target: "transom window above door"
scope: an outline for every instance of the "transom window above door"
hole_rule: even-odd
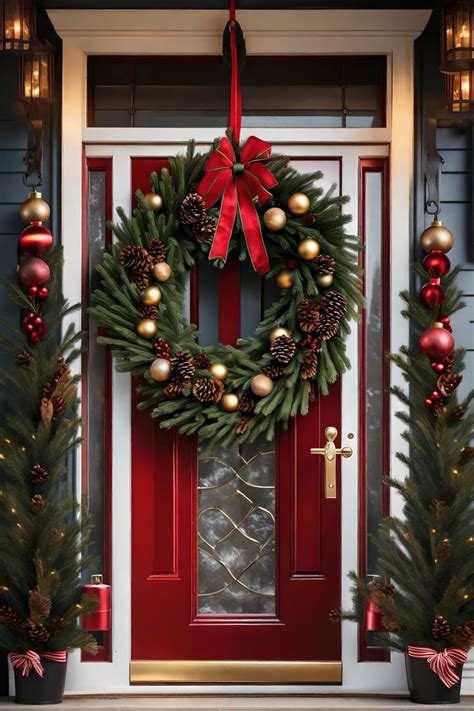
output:
[[[386,78],[386,56],[355,57],[315,56],[258,57],[249,56],[241,73],[243,100],[243,127],[377,128],[385,126]],[[128,57],[88,56],[88,125],[93,127],[221,127],[226,124],[229,101],[229,72],[220,56],[179,57],[161,56]]]

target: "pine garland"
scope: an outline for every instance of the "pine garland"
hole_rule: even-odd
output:
[[[139,190],[136,207],[130,219],[118,208],[119,223],[111,225],[117,240],[97,268],[102,283],[92,296],[91,316],[109,332],[97,340],[104,345],[110,346],[119,371],[139,376],[140,409],[148,408],[163,428],[176,427],[183,434],[199,434],[225,447],[233,442],[253,441],[262,434],[271,441],[277,424],[286,426],[292,416],[307,413],[309,398],[315,387],[327,395],[330,386],[350,365],[345,352],[344,337],[350,332],[349,321],[358,318],[359,308],[363,305],[357,256],[360,246],[359,239],[346,234],[344,228],[351,218],[341,212],[347,198],[336,197],[331,190],[325,194],[315,183],[322,174],[301,174],[289,166],[286,158],[271,158],[267,165],[278,180],[278,186],[272,190],[273,199],[264,207],[285,206],[292,193],[303,192],[310,198],[312,220],[287,214],[286,227],[275,233],[264,227],[262,210],[260,216],[264,240],[270,260],[269,279],[275,278],[282,271],[290,269],[293,283],[266,311],[252,338],[239,340],[237,348],[226,346],[200,348],[196,328],[183,317],[185,274],[200,258],[208,258],[211,240],[202,236],[214,233],[218,210],[205,211],[195,192],[208,156],[195,153],[194,142],[189,142],[186,154],[170,158],[170,169],[151,174],[152,190],[163,198],[163,209],[157,214],[152,211]],[[246,402],[250,396],[256,403],[244,426],[240,412],[225,412],[220,403],[219,391],[213,399],[203,377],[210,377],[206,368],[198,368],[186,380],[171,370],[170,380],[163,382],[154,381],[149,369],[157,354],[153,345],[160,342],[159,353],[173,361],[181,351],[196,359],[202,352],[211,364],[224,363],[228,370],[224,391],[235,393]],[[156,323],[158,328],[153,340],[139,336],[137,326],[144,313],[139,287],[148,283],[158,286],[161,294]],[[324,259],[319,261],[334,275],[330,289],[318,287],[312,263],[299,257],[298,243],[305,238],[317,239]],[[312,342],[298,324],[298,304],[311,299],[317,311],[322,303],[325,312],[314,316],[321,328],[321,338]],[[145,258],[154,240],[160,240],[166,251],[166,262],[171,268],[171,278],[156,282]],[[282,375],[272,377],[273,389],[267,396],[258,398],[251,391],[251,378],[260,373],[279,373],[284,368]],[[248,257],[240,222],[233,233],[229,251],[242,260]],[[269,336],[274,327],[286,328],[290,340],[278,343],[273,356]],[[317,362],[305,354],[318,346]],[[222,269],[223,262],[216,259],[215,266]]]

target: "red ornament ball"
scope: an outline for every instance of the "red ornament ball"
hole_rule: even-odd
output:
[[[443,363],[439,362],[433,362],[431,365],[432,368],[436,373],[441,374],[445,371],[445,366]]]
[[[445,292],[442,286],[438,284],[428,283],[423,286],[420,293],[420,299],[423,304],[429,308],[432,309],[439,306],[444,301],[445,297]]]
[[[425,330],[421,335],[419,339],[419,345],[420,349],[426,356],[432,360],[441,360],[451,354],[454,349],[454,339],[451,333],[442,327],[441,323],[437,326],[433,326]]]
[[[450,260],[442,251],[433,251],[426,255],[423,261],[423,268],[433,277],[439,278],[446,275],[450,269]]]
[[[41,287],[37,292],[37,298],[41,299],[45,299],[48,297],[49,293],[49,289],[46,287]]]
[[[45,253],[53,244],[53,238],[50,230],[38,222],[34,222],[23,230],[20,236],[19,241],[20,249],[24,252],[35,256],[39,256]]]
[[[439,391],[435,390],[431,392],[430,399],[433,401],[439,401],[441,398],[441,394]]]
[[[431,399],[428,396],[426,399],[425,397],[424,403],[425,407],[430,408],[431,408],[432,404],[433,404]]]
[[[42,287],[47,283],[50,278],[50,270],[48,264],[43,260],[36,257],[30,258],[21,265],[18,272],[19,280],[28,288],[35,287]]]

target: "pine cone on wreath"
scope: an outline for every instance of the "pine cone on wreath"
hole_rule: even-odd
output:
[[[32,642],[36,645],[41,645],[45,643],[49,640],[50,636],[49,632],[43,624],[39,623],[35,623],[32,619],[29,619],[24,622],[23,627],[24,630],[27,634]]]
[[[171,353],[171,349],[169,345],[164,338],[159,338],[154,340],[152,344],[155,354],[156,358],[160,358],[170,360]]]
[[[197,241],[201,244],[208,245],[212,244],[216,228],[217,223],[214,217],[209,215],[205,215],[200,221],[193,226],[193,233]]]
[[[170,362],[171,364],[172,375],[174,380],[179,379],[182,381],[189,381],[195,373],[195,368],[193,356],[191,356],[187,351],[179,351],[172,357]]]
[[[185,386],[189,384],[190,380],[184,381],[180,378],[171,380],[165,387],[163,391],[165,396],[171,399],[175,399],[181,396],[182,393]]]
[[[461,382],[463,375],[456,373],[450,373],[440,376],[437,380],[437,387],[443,396],[447,397],[451,395],[457,388]]]
[[[18,353],[16,361],[18,366],[27,367],[29,367],[32,361],[32,355],[30,352],[26,351],[21,351],[23,352]]]
[[[305,226],[307,226],[311,227],[315,225],[317,221],[318,216],[316,212],[309,212],[304,215],[303,222]]]
[[[323,340],[327,340],[335,336],[339,331],[341,319],[347,308],[347,302],[344,296],[338,292],[331,291],[321,300],[318,306],[320,317],[315,333],[317,337]]]
[[[201,352],[194,357],[193,362],[196,370],[202,369],[200,370],[208,370],[211,365],[211,359],[207,356],[205,352]]]
[[[19,627],[23,625],[23,620],[10,605],[0,605],[0,624],[3,624],[11,628]]]
[[[64,617],[60,616],[52,619],[50,625],[51,632],[57,632],[64,628],[66,625],[66,621]]]
[[[137,310],[141,318],[156,320],[158,313],[157,307],[153,305],[149,305],[141,304]]]
[[[450,418],[451,422],[459,421],[463,418],[465,414],[465,409],[461,406],[457,406],[451,413]]]
[[[215,401],[216,395],[216,383],[218,382],[211,378],[205,377],[200,377],[194,384],[192,388],[193,395],[198,401],[203,402],[210,402]]]
[[[256,401],[251,395],[247,393],[243,393],[240,399],[239,404],[239,411],[244,415],[248,415],[254,412],[256,405]]]
[[[30,590],[28,594],[30,617],[34,622],[38,623],[48,618],[51,612],[52,602],[50,597],[42,594],[37,590]]]
[[[296,352],[296,346],[292,337],[283,335],[275,339],[270,348],[270,351],[276,362],[287,365],[294,356]]]
[[[318,358],[317,354],[315,350],[306,350],[304,353],[302,363],[300,367],[300,377],[304,380],[313,379],[317,376],[318,362]]]
[[[444,401],[443,400],[433,401],[431,408],[431,410],[435,417],[439,417],[443,409],[444,405]]]
[[[185,224],[193,224],[199,222],[203,217],[205,213],[205,207],[203,198],[198,193],[192,192],[185,197],[180,208],[180,219]]]
[[[127,273],[128,279],[136,284],[139,290],[143,290],[149,283],[149,278],[148,274],[152,269],[154,262],[147,250],[143,247],[128,245],[121,250],[120,257],[120,262]]]
[[[435,640],[439,640],[446,639],[449,637],[451,630],[449,623],[442,615],[436,617],[432,624],[431,630],[432,636]]]
[[[474,646],[474,620],[469,620],[457,626],[455,632],[455,636],[456,644],[460,647],[466,651],[469,651],[472,646]]]
[[[251,424],[252,420],[252,416],[245,416],[243,417],[242,417],[239,423],[236,427],[235,431],[237,435],[241,435],[245,433]]]
[[[311,299],[307,298],[299,302],[297,309],[297,318],[300,329],[306,333],[312,333],[317,327],[320,316],[317,303]]]
[[[342,612],[340,608],[335,608],[330,610],[329,615],[329,621],[333,623],[341,623],[342,621]]]
[[[333,274],[336,270],[336,260],[329,255],[325,254],[321,254],[313,261],[312,265],[316,273],[322,275],[329,274]]]
[[[165,245],[161,239],[156,238],[152,240],[148,249],[148,252],[152,260],[153,264],[166,261],[166,249]]]
[[[37,464],[32,467],[31,474],[32,482],[35,484],[40,485],[44,484],[47,480],[49,475],[48,471],[40,464]]]
[[[280,379],[284,376],[284,367],[276,364],[270,364],[263,367],[261,372],[268,377],[273,381],[276,381]]]

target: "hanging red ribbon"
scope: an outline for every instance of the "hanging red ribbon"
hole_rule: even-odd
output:
[[[417,658],[426,659],[431,669],[440,679],[447,688],[450,688],[458,682],[460,677],[456,672],[456,665],[466,663],[468,656],[464,650],[457,648],[451,647],[439,652],[432,648],[415,646],[408,646],[408,653],[410,657]]]
[[[250,257],[255,270],[264,275],[269,269],[269,261],[262,235],[259,216],[256,211],[254,200],[260,207],[272,197],[268,189],[274,187],[278,182],[261,160],[269,157],[271,153],[271,145],[251,135],[240,151],[239,162],[229,140],[225,137],[220,140],[218,148],[212,153],[205,166],[205,175],[196,191],[203,197],[206,208],[212,207],[222,195],[219,219],[208,259],[222,258],[226,259],[238,208]]]
[[[228,138],[222,138],[217,149],[212,153],[205,166],[205,175],[196,191],[203,197],[206,208],[211,208],[221,197],[220,215],[208,259],[222,258],[225,262],[238,209],[249,254],[255,270],[262,275],[269,271],[269,260],[263,240],[260,223],[255,204],[262,207],[272,196],[268,189],[276,186],[278,182],[262,161],[269,158],[271,154],[271,145],[253,136],[246,141],[237,158],[241,127],[242,103],[237,51],[235,11],[235,0],[230,0],[230,27],[231,81],[229,126],[231,133],[233,147]]]
[[[44,671],[41,661],[42,658],[61,663],[65,663],[67,660],[67,651],[62,651],[38,653],[33,650],[28,650],[25,654],[14,653],[10,653],[9,657],[13,667],[22,671],[22,676],[29,676],[32,669],[41,677],[43,677]]]

